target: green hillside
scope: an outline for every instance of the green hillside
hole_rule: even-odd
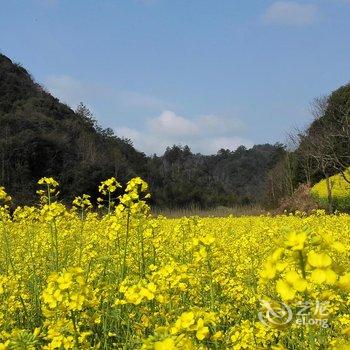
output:
[[[96,184],[105,179],[114,176],[123,184],[133,176],[140,176],[149,182],[152,194],[152,205],[169,208],[194,206],[202,208],[252,204],[265,204],[269,201],[268,186],[268,174],[286,152],[281,145],[257,145],[250,149],[241,146],[235,151],[219,149],[217,155],[207,156],[192,153],[188,146],[170,146],[162,156],[149,157],[134,148],[131,142],[115,135],[111,129],[102,129],[87,109],[82,105],[75,111],[55,98],[41,87],[21,65],[15,64],[4,55],[0,55],[0,182],[14,198],[16,204],[23,204],[35,202],[36,181],[43,176],[53,176],[60,182],[63,191],[60,198],[69,203],[75,196],[85,193],[96,195]]]

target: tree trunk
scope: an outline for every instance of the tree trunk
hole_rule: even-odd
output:
[[[332,189],[332,185],[328,174],[326,174],[326,183],[327,187],[328,203],[328,210],[329,214],[332,214],[333,212],[333,204]]]

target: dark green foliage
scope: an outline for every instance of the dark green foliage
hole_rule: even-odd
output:
[[[40,85],[36,84],[26,70],[20,66],[12,63],[7,57],[0,55],[0,182],[15,199],[16,204],[24,204],[36,202],[35,193],[37,180],[45,175],[55,177],[61,184],[61,198],[68,203],[74,196],[86,193],[96,196],[99,182],[113,176],[124,183],[134,176],[140,176],[150,183],[153,205],[171,208],[195,205],[202,208],[223,205],[238,205],[262,203],[267,197],[267,173],[281,158],[285,152],[281,145],[260,145],[248,150],[242,146],[233,152],[229,150],[220,150],[217,155],[207,156],[192,153],[187,146],[168,148],[162,157],[146,157],[143,153],[136,151],[129,140],[118,138],[111,129],[102,129],[85,106],[80,104],[75,112],[45,91]]]
[[[113,135],[109,129],[105,130],[100,128],[89,113],[80,106],[76,113],[43,90],[39,85],[35,83],[27,72],[4,56],[0,54],[0,181],[20,204],[36,201],[34,196],[37,180],[44,176],[55,176],[61,184],[63,198],[69,200],[77,194],[86,193],[96,194],[96,188],[100,181],[115,175],[121,181],[125,182],[131,177],[145,172],[146,158],[144,154],[136,151],[130,143]]]
[[[266,201],[268,189],[267,176],[268,172],[281,158],[285,152],[283,147],[278,144],[273,146],[268,144],[255,146],[248,150],[242,146],[235,151],[221,150],[214,156],[205,156],[198,154],[192,154],[188,147],[175,146],[168,148],[162,157],[154,157],[149,160],[149,169],[153,169],[149,174],[149,182],[155,193],[155,201],[158,205],[168,207],[180,207],[195,205],[203,208],[220,205],[226,206],[239,205],[260,204]]]

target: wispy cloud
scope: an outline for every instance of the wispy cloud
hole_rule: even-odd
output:
[[[74,108],[81,102],[87,103],[90,101],[96,101],[97,99],[114,107],[117,103],[120,107],[148,110],[160,110],[167,108],[168,104],[156,97],[138,92],[112,88],[107,86],[88,82],[84,82],[67,75],[53,75],[46,78],[45,85],[49,91],[63,102]]]
[[[150,109],[155,109],[153,108],[162,109],[167,104],[161,100],[160,99],[153,96],[136,92],[126,91],[118,91],[120,92],[116,92],[118,99],[124,106],[128,107],[132,107]]]
[[[319,9],[316,5],[312,4],[304,4],[293,1],[275,1],[271,6],[267,8],[266,12],[263,14],[262,19],[265,24],[273,25],[294,26],[300,27],[304,26],[308,26],[317,23],[321,18],[321,14]]]
[[[165,150],[167,146],[171,146],[175,144],[188,145],[195,152],[200,152],[204,154],[214,154],[221,148],[229,149],[233,150],[242,145],[249,147],[253,145],[251,141],[239,136],[244,127],[242,122],[238,119],[234,118],[227,118],[214,115],[201,116],[191,119],[180,116],[173,111],[165,110],[159,116],[146,120],[139,130],[123,126],[115,127],[115,131],[118,136],[123,136],[132,140],[136,148],[143,151],[148,154],[162,154]]]

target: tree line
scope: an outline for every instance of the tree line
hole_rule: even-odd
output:
[[[313,116],[313,122],[304,130],[296,130],[290,133],[289,137],[291,148],[269,174],[270,192],[274,201],[278,202],[281,198],[292,195],[295,190],[302,184],[307,184],[312,185],[324,178],[327,184],[328,204],[328,212],[334,212],[333,199],[333,185],[330,179],[333,174],[340,174],[350,187],[350,179],[346,171],[350,165],[350,83],[342,86],[328,95],[317,98],[311,103],[310,110]]]
[[[153,206],[171,208],[195,206],[202,208],[239,205],[261,205],[269,208],[278,206],[282,199],[293,194],[301,183],[313,184],[322,178],[328,178],[335,173],[344,171],[350,165],[350,124],[349,120],[350,98],[350,85],[342,87],[327,97],[316,99],[311,108],[315,118],[307,130],[298,130],[290,135],[292,149],[280,144],[257,145],[249,149],[242,146],[235,150],[220,149],[215,155],[207,156],[193,153],[188,146],[174,145],[167,148],[162,156],[148,156],[135,149],[131,141],[117,136],[110,128],[102,129],[89,110],[82,104],[73,110],[44,90],[21,65],[13,63],[9,58],[0,54],[0,185],[5,186],[14,198],[15,204],[31,204],[35,201],[36,182],[43,176],[54,176],[61,184],[61,199],[68,203],[76,196],[85,193],[97,197],[97,185],[112,175],[125,184],[131,177],[140,176],[150,184]],[[330,211],[332,204],[331,183],[329,185]]]

